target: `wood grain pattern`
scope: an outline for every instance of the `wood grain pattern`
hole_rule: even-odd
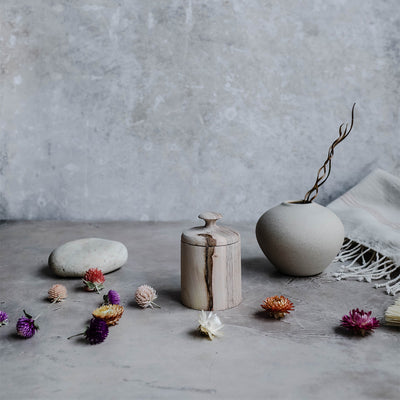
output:
[[[241,288],[241,260],[240,241],[234,244],[226,246],[195,246],[182,242],[181,245],[181,299],[183,304],[191,308],[201,310],[223,310],[237,306],[242,301]]]

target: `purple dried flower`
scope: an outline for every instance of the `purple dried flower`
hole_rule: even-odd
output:
[[[350,311],[348,315],[343,316],[341,323],[343,327],[348,329],[356,334],[360,334],[363,336],[370,331],[380,326],[379,321],[375,317],[371,317],[372,311],[366,312],[357,308]]]
[[[109,290],[108,294],[103,296],[104,302],[105,304],[109,304],[114,305],[112,304],[119,305],[120,303],[120,296],[118,292],[114,290]]]
[[[108,335],[109,331],[108,325],[104,320],[97,318],[91,318],[90,324],[84,332],[68,337],[70,339],[77,336],[84,335],[89,343],[92,345],[100,343],[104,341]]]
[[[0,326],[3,326],[8,324],[8,314],[6,312],[2,311],[0,311]]]
[[[25,338],[31,338],[39,328],[35,321],[38,317],[37,316],[34,320],[31,315],[27,314],[24,309],[24,311],[25,317],[22,317],[18,319],[16,326],[17,334],[22,337]]]
[[[108,335],[109,331],[108,327],[106,322],[100,319],[96,318],[92,318],[89,326],[84,333],[86,338],[89,342],[91,345],[100,343],[104,341]]]

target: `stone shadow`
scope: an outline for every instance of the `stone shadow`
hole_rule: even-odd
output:
[[[54,279],[55,278],[59,279],[60,278],[65,279],[63,278],[58,276],[49,268],[48,264],[42,264],[39,268],[38,270],[40,278],[41,277],[46,278],[50,278]]]

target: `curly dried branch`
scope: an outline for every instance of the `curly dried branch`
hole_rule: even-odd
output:
[[[331,171],[331,165],[332,159],[334,152],[335,147],[347,137],[351,131],[353,127],[354,117],[354,111],[356,103],[354,103],[352,108],[351,117],[351,121],[350,128],[347,123],[345,124],[341,124],[339,128],[339,134],[338,138],[334,141],[330,147],[328,152],[328,156],[322,167],[318,171],[317,178],[314,185],[306,194],[303,201],[305,203],[310,203],[317,197],[320,186],[325,183],[329,176]],[[343,129],[344,125],[346,127]]]

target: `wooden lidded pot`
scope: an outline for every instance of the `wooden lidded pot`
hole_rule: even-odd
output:
[[[241,249],[239,233],[230,228],[217,225],[216,221],[223,215],[213,212],[206,212],[197,216],[205,221],[205,225],[192,228],[182,233],[181,240],[181,302],[188,307],[199,310],[222,310],[234,307],[240,304],[242,300],[241,289]]]

